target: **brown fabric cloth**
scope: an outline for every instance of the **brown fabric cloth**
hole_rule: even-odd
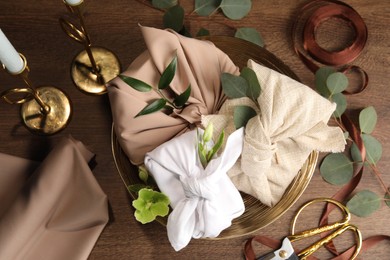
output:
[[[71,138],[65,138],[55,147],[41,164],[24,159],[0,153],[0,259],[24,260],[33,259],[43,260],[48,259],[64,260],[75,259],[87,259],[100,234],[108,221],[108,209],[107,198],[98,184],[89,167],[87,162],[94,156],[82,143]]]
[[[229,57],[210,42],[185,37],[169,30],[163,30],[147,27],[140,27],[148,49],[136,59],[123,74],[143,81],[156,88],[162,73],[177,52],[178,64],[175,76],[170,86],[178,94],[183,93],[191,83],[191,95],[187,106],[181,111],[174,111],[174,115],[167,115],[162,112],[158,112],[133,118],[143,108],[151,101],[161,97],[155,92],[138,92],[117,77],[108,84],[108,91],[113,117],[115,131],[120,144],[132,163],[137,164],[143,163],[145,154],[170,139],[189,130],[196,124],[200,124],[201,115],[216,113],[225,99],[220,84],[220,74],[224,72],[237,74],[238,70]]]

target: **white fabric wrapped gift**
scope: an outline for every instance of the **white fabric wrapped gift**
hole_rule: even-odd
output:
[[[224,150],[221,155],[211,160],[204,170],[199,160],[197,152],[197,131],[193,130],[170,140],[146,154],[145,161],[146,166],[155,179],[160,190],[170,198],[172,210],[168,218],[167,231],[169,240],[173,248],[177,251],[183,248],[190,242],[191,238],[216,237],[225,229],[231,225],[231,221],[242,214],[245,209],[241,195],[226,173],[234,164],[241,154],[243,142],[243,128],[232,133],[228,138]]]

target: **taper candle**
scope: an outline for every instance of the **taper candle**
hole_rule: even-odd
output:
[[[0,61],[10,73],[12,73],[16,74],[22,71],[24,67],[24,63],[18,52],[15,49],[8,39],[2,31],[0,28]]]
[[[80,4],[84,1],[82,0],[65,0],[66,3],[72,6],[75,6]]]

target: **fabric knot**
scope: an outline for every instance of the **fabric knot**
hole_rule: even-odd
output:
[[[192,177],[187,178],[182,176],[180,180],[183,186],[184,191],[186,198],[196,198],[201,199],[212,200],[215,196],[215,191],[207,177],[205,178],[199,178],[199,179]]]
[[[241,158],[241,168],[246,174],[250,176],[254,176],[261,172],[268,170],[271,166],[272,159],[277,149],[277,143],[272,141],[269,131],[267,131],[262,122],[260,116],[257,116],[249,121],[246,127],[246,134],[244,138],[244,143],[243,150]]]

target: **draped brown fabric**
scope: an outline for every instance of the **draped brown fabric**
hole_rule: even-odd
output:
[[[112,80],[108,85],[108,90],[113,117],[115,131],[122,148],[130,159],[133,164],[142,164],[145,154],[170,139],[191,129],[201,121],[201,115],[216,113],[225,99],[220,84],[220,75],[224,72],[237,74],[238,70],[229,57],[210,42],[185,37],[169,30],[163,30],[147,27],[140,27],[148,49],[136,59],[123,74],[143,81],[156,88],[161,75],[176,53],[178,58],[177,72],[170,86],[176,94],[183,93],[191,84],[191,95],[185,108],[181,111],[175,110],[172,115],[167,115],[162,112],[158,112],[134,118],[148,103],[161,97],[155,92],[138,92],[124,82],[118,77]]]
[[[107,198],[101,189],[88,166],[88,161],[94,156],[83,144],[71,138],[66,138],[61,141],[51,152],[41,164],[24,159],[0,153],[0,259],[10,259],[14,260],[21,259],[55,259],[59,260],[78,259],[87,259],[101,232],[108,221],[108,211]]]

